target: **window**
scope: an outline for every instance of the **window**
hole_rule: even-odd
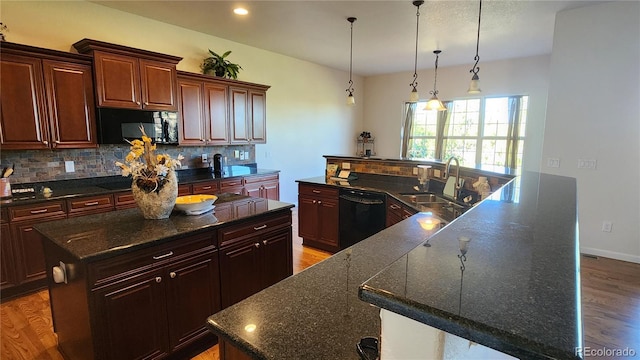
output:
[[[407,125],[404,130],[409,134],[404,157],[415,159],[447,159],[452,156],[458,157],[461,165],[469,167],[492,166],[514,168],[518,173],[522,166],[522,162],[528,104],[528,96],[512,96],[507,97],[475,98],[445,102],[448,111],[439,112],[423,110],[425,102],[407,105]]]

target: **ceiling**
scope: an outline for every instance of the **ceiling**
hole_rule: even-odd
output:
[[[129,1],[91,1],[105,6],[248,45],[345,71],[349,71],[350,25],[346,17],[356,17],[353,30],[353,73],[365,76],[414,70],[416,30],[416,8],[411,1],[312,1],[308,0],[288,1],[185,1],[181,0],[163,1]],[[550,53],[552,48],[555,14],[560,11],[605,1],[483,0],[479,50],[480,62],[537,55]],[[418,69],[433,68],[435,59],[433,50],[442,49],[438,66],[472,65],[476,46],[479,0],[453,1],[427,1],[420,8],[418,52]],[[242,18],[231,11],[238,6],[244,6],[250,13]],[[211,49],[220,53],[229,49]]]

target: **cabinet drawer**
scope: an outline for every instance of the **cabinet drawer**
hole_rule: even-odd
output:
[[[245,177],[244,180],[244,184],[250,184],[267,182],[272,181],[278,181],[279,179],[278,173],[273,175],[257,176]]]
[[[132,208],[136,207],[136,203],[132,193],[129,189],[126,191],[118,192],[113,194],[114,198],[115,208],[119,210],[122,209]]]
[[[192,195],[192,186],[189,184],[179,184],[178,187],[178,196]]]
[[[217,193],[219,189],[219,185],[218,181],[209,181],[205,182],[195,183],[192,185],[193,189],[193,194],[213,194]]]
[[[78,198],[66,200],[69,217],[80,216],[95,213],[106,212],[114,210],[114,201],[112,195],[101,195],[99,196],[95,196]]]
[[[234,179],[230,179],[220,180],[220,192],[230,192],[238,194],[242,194],[242,178],[232,178]]]
[[[267,217],[245,222],[241,224],[230,226],[219,230],[219,243],[221,248],[243,240],[248,237],[252,237],[258,235],[278,229],[289,227],[291,226],[291,215],[276,215],[278,216]]]
[[[308,185],[304,185],[300,184],[299,187],[299,194],[301,195],[318,196],[335,197],[337,198],[339,194],[339,189],[335,188],[323,186]]]
[[[63,215],[66,217],[65,205],[63,201],[52,201],[41,204],[18,206],[9,208],[11,222],[16,221],[38,219],[58,215]]]
[[[201,234],[174,240],[170,242],[107,259],[97,261],[89,266],[89,283],[94,287],[98,287],[105,283],[128,277],[142,271],[147,271],[152,268],[187,258],[190,258],[209,251],[213,251],[216,247],[215,236],[211,233]]]

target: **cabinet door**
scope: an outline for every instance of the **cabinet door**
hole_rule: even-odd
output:
[[[185,79],[180,79],[178,83],[179,89],[179,97],[180,125],[179,129],[180,135],[179,143],[182,145],[205,145],[204,112],[204,105],[202,82]]]
[[[139,62],[137,58],[133,57],[103,52],[99,51],[94,51],[95,85],[99,107],[108,107],[138,109],[142,109],[141,98]]]
[[[4,290],[15,285],[17,280],[16,268],[13,261],[12,238],[10,229],[8,224],[1,224],[0,227],[1,230],[0,235],[0,289]]]
[[[139,59],[140,69],[141,92],[142,102],[142,108],[147,110],[170,111],[175,111],[178,109],[177,98],[177,76],[176,65],[167,63],[143,59]]]
[[[44,78],[51,134],[52,148],[92,148],[97,147],[96,134],[96,123],[91,66],[58,61],[43,60]]]
[[[338,199],[318,198],[318,202],[317,204],[319,209],[318,234],[318,241],[320,241],[332,245],[338,246],[339,234],[339,214]]]
[[[293,274],[292,255],[292,239],[291,228],[266,236],[263,238],[261,247],[262,251],[262,262],[263,266],[262,277],[262,284],[263,288],[268,287]]]
[[[206,140],[209,145],[222,145],[230,143],[229,126],[228,95],[227,86],[204,82],[205,116],[204,118],[207,137]]]
[[[262,186],[260,197],[267,199],[275,200],[279,200],[279,182],[277,181],[272,181],[270,182],[265,182]]]
[[[247,196],[256,197],[264,197],[262,196],[263,190],[262,192],[263,185],[260,183],[252,183],[254,184],[249,184],[245,185],[244,189],[245,193]]]
[[[42,70],[42,65],[40,59],[9,54],[2,54],[0,68],[0,142],[3,149],[41,149],[49,147],[48,141],[49,137],[46,112]]]
[[[260,259],[259,254],[260,242],[260,238],[251,238],[241,243],[220,250],[220,257],[221,301],[222,308],[225,308],[244,299],[257,292],[261,289]]]
[[[46,278],[45,267],[45,260],[41,235],[32,227],[33,223],[11,224],[13,238],[14,240],[13,245],[16,263],[15,264],[20,277],[18,283],[25,283],[40,280]]]
[[[231,144],[244,144],[248,143],[250,136],[247,120],[249,115],[248,102],[248,90],[239,88],[229,88],[231,104],[230,108],[231,114],[231,132],[230,137]]]
[[[266,92],[262,91],[251,90],[249,93],[250,99],[250,115],[248,122],[250,125],[250,131],[249,138],[251,143],[258,143],[262,144],[266,143]]]
[[[317,201],[315,198],[302,195],[300,195],[298,199],[299,208],[298,213],[298,232],[300,237],[311,240],[317,240],[318,234],[318,227],[319,209],[317,205]]]
[[[176,350],[181,347],[207,333],[204,319],[220,310],[220,292],[218,258],[217,250],[204,256],[167,267],[167,300],[168,322],[171,349]]]
[[[164,291],[164,282],[169,280],[162,277],[162,271],[158,270],[134,277],[125,281],[94,292],[96,331],[97,352],[102,355],[104,359],[114,360],[127,359],[148,359],[166,355],[168,351],[168,330],[166,312],[166,303]]]

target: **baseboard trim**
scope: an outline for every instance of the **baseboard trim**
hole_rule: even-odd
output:
[[[640,256],[621,253],[610,251],[593,248],[587,248],[581,247],[581,253],[588,255],[593,255],[598,256],[620,260],[629,262],[638,263],[640,264]]]

